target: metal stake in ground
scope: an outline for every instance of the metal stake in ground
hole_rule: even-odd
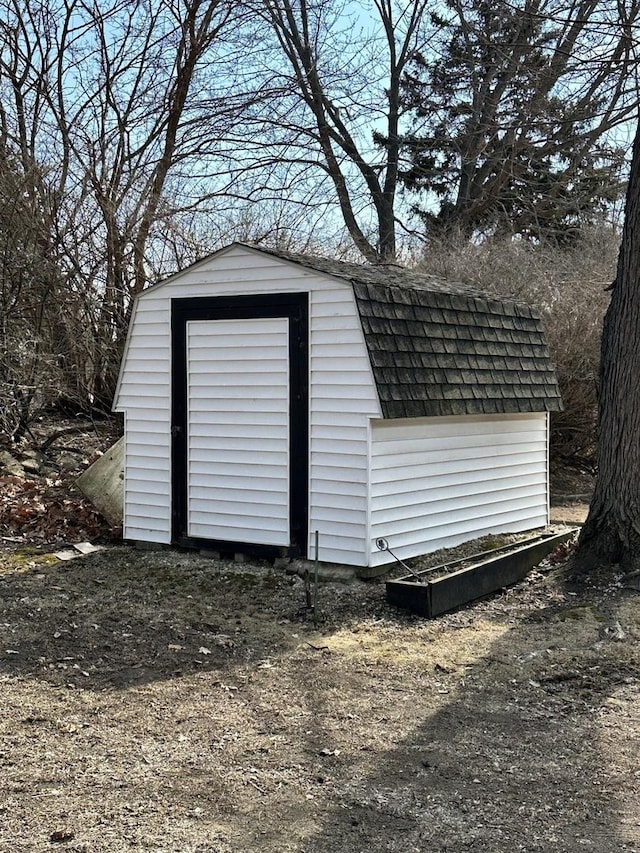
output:
[[[318,583],[319,571],[319,531],[315,530],[315,547],[314,570],[314,579],[313,602],[313,615],[314,625],[317,625],[319,620],[318,616],[317,607]]]

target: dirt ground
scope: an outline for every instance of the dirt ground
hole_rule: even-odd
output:
[[[508,851],[640,851],[640,594],[615,575],[579,587],[562,575],[562,564],[546,563],[519,585],[465,609],[428,621],[389,607],[383,582],[321,583],[318,593],[319,625],[308,615],[303,581],[265,564],[220,563],[194,554],[115,547],[67,563],[23,546],[0,555],[0,685],[0,850],[189,853],[310,853]]]

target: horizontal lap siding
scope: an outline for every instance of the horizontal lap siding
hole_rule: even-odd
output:
[[[546,525],[548,518],[547,465],[547,414],[425,419],[416,421],[376,422],[372,428],[371,538],[384,537],[398,556],[404,559],[494,532],[513,532]],[[388,556],[374,551],[372,563],[382,564],[388,561]]]
[[[148,298],[137,302],[131,323],[127,352],[120,379],[116,410],[126,412],[125,444],[124,513],[123,537],[127,539],[167,544],[171,541],[170,412],[171,393],[170,374],[170,313],[166,301],[150,294]]]
[[[188,535],[198,538],[287,547],[289,543],[289,339],[287,318],[260,318],[262,319],[193,321],[187,324],[188,424],[187,488],[188,492]],[[219,412],[227,410],[229,403],[237,409],[233,425],[220,424]],[[266,407],[269,437],[259,434]],[[244,411],[239,411],[238,401],[242,401]]]
[[[317,529],[319,537],[319,558],[323,561],[365,566],[367,560],[368,440],[369,418],[381,416],[368,357],[351,287],[335,285],[314,291],[312,302],[310,358],[310,487],[309,556],[314,557],[314,537]]]
[[[314,557],[314,532],[319,531],[320,559],[361,566],[367,561],[367,479],[369,418],[381,415],[350,283],[338,282],[247,250],[234,250],[206,260],[142,295],[136,305],[115,406],[116,411],[126,411],[127,431],[125,458],[125,537],[132,539],[167,543],[171,540],[170,399],[170,298],[310,292],[310,431],[309,556]],[[236,423],[236,412],[252,411],[252,402],[231,396],[219,404],[215,425],[204,410],[192,412],[193,450],[209,429],[213,435],[225,435],[224,425]],[[261,422],[268,437],[278,425],[277,404],[261,398]],[[254,483],[229,506],[241,516],[243,501],[252,506],[260,500],[259,484]],[[232,361],[246,353],[229,343],[228,355]],[[194,474],[192,483],[210,490],[206,477]],[[244,538],[238,528],[238,542]]]

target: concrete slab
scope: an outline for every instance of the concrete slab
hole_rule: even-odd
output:
[[[71,548],[59,551],[54,553],[55,557],[62,561],[66,561],[88,555],[105,549],[100,545],[96,546],[88,542],[81,542],[79,543],[74,543]]]
[[[77,480],[77,485],[84,496],[88,498],[109,523],[115,527],[121,526],[123,519],[123,507],[124,491],[123,487],[124,471],[124,438],[121,438],[85,471]]]

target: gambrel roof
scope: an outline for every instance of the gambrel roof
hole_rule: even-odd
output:
[[[352,285],[384,418],[481,414],[522,413],[562,410],[562,402],[540,317],[529,305],[493,297],[464,284],[443,280],[394,265],[362,265],[261,248],[260,251],[307,268],[349,281]]]

